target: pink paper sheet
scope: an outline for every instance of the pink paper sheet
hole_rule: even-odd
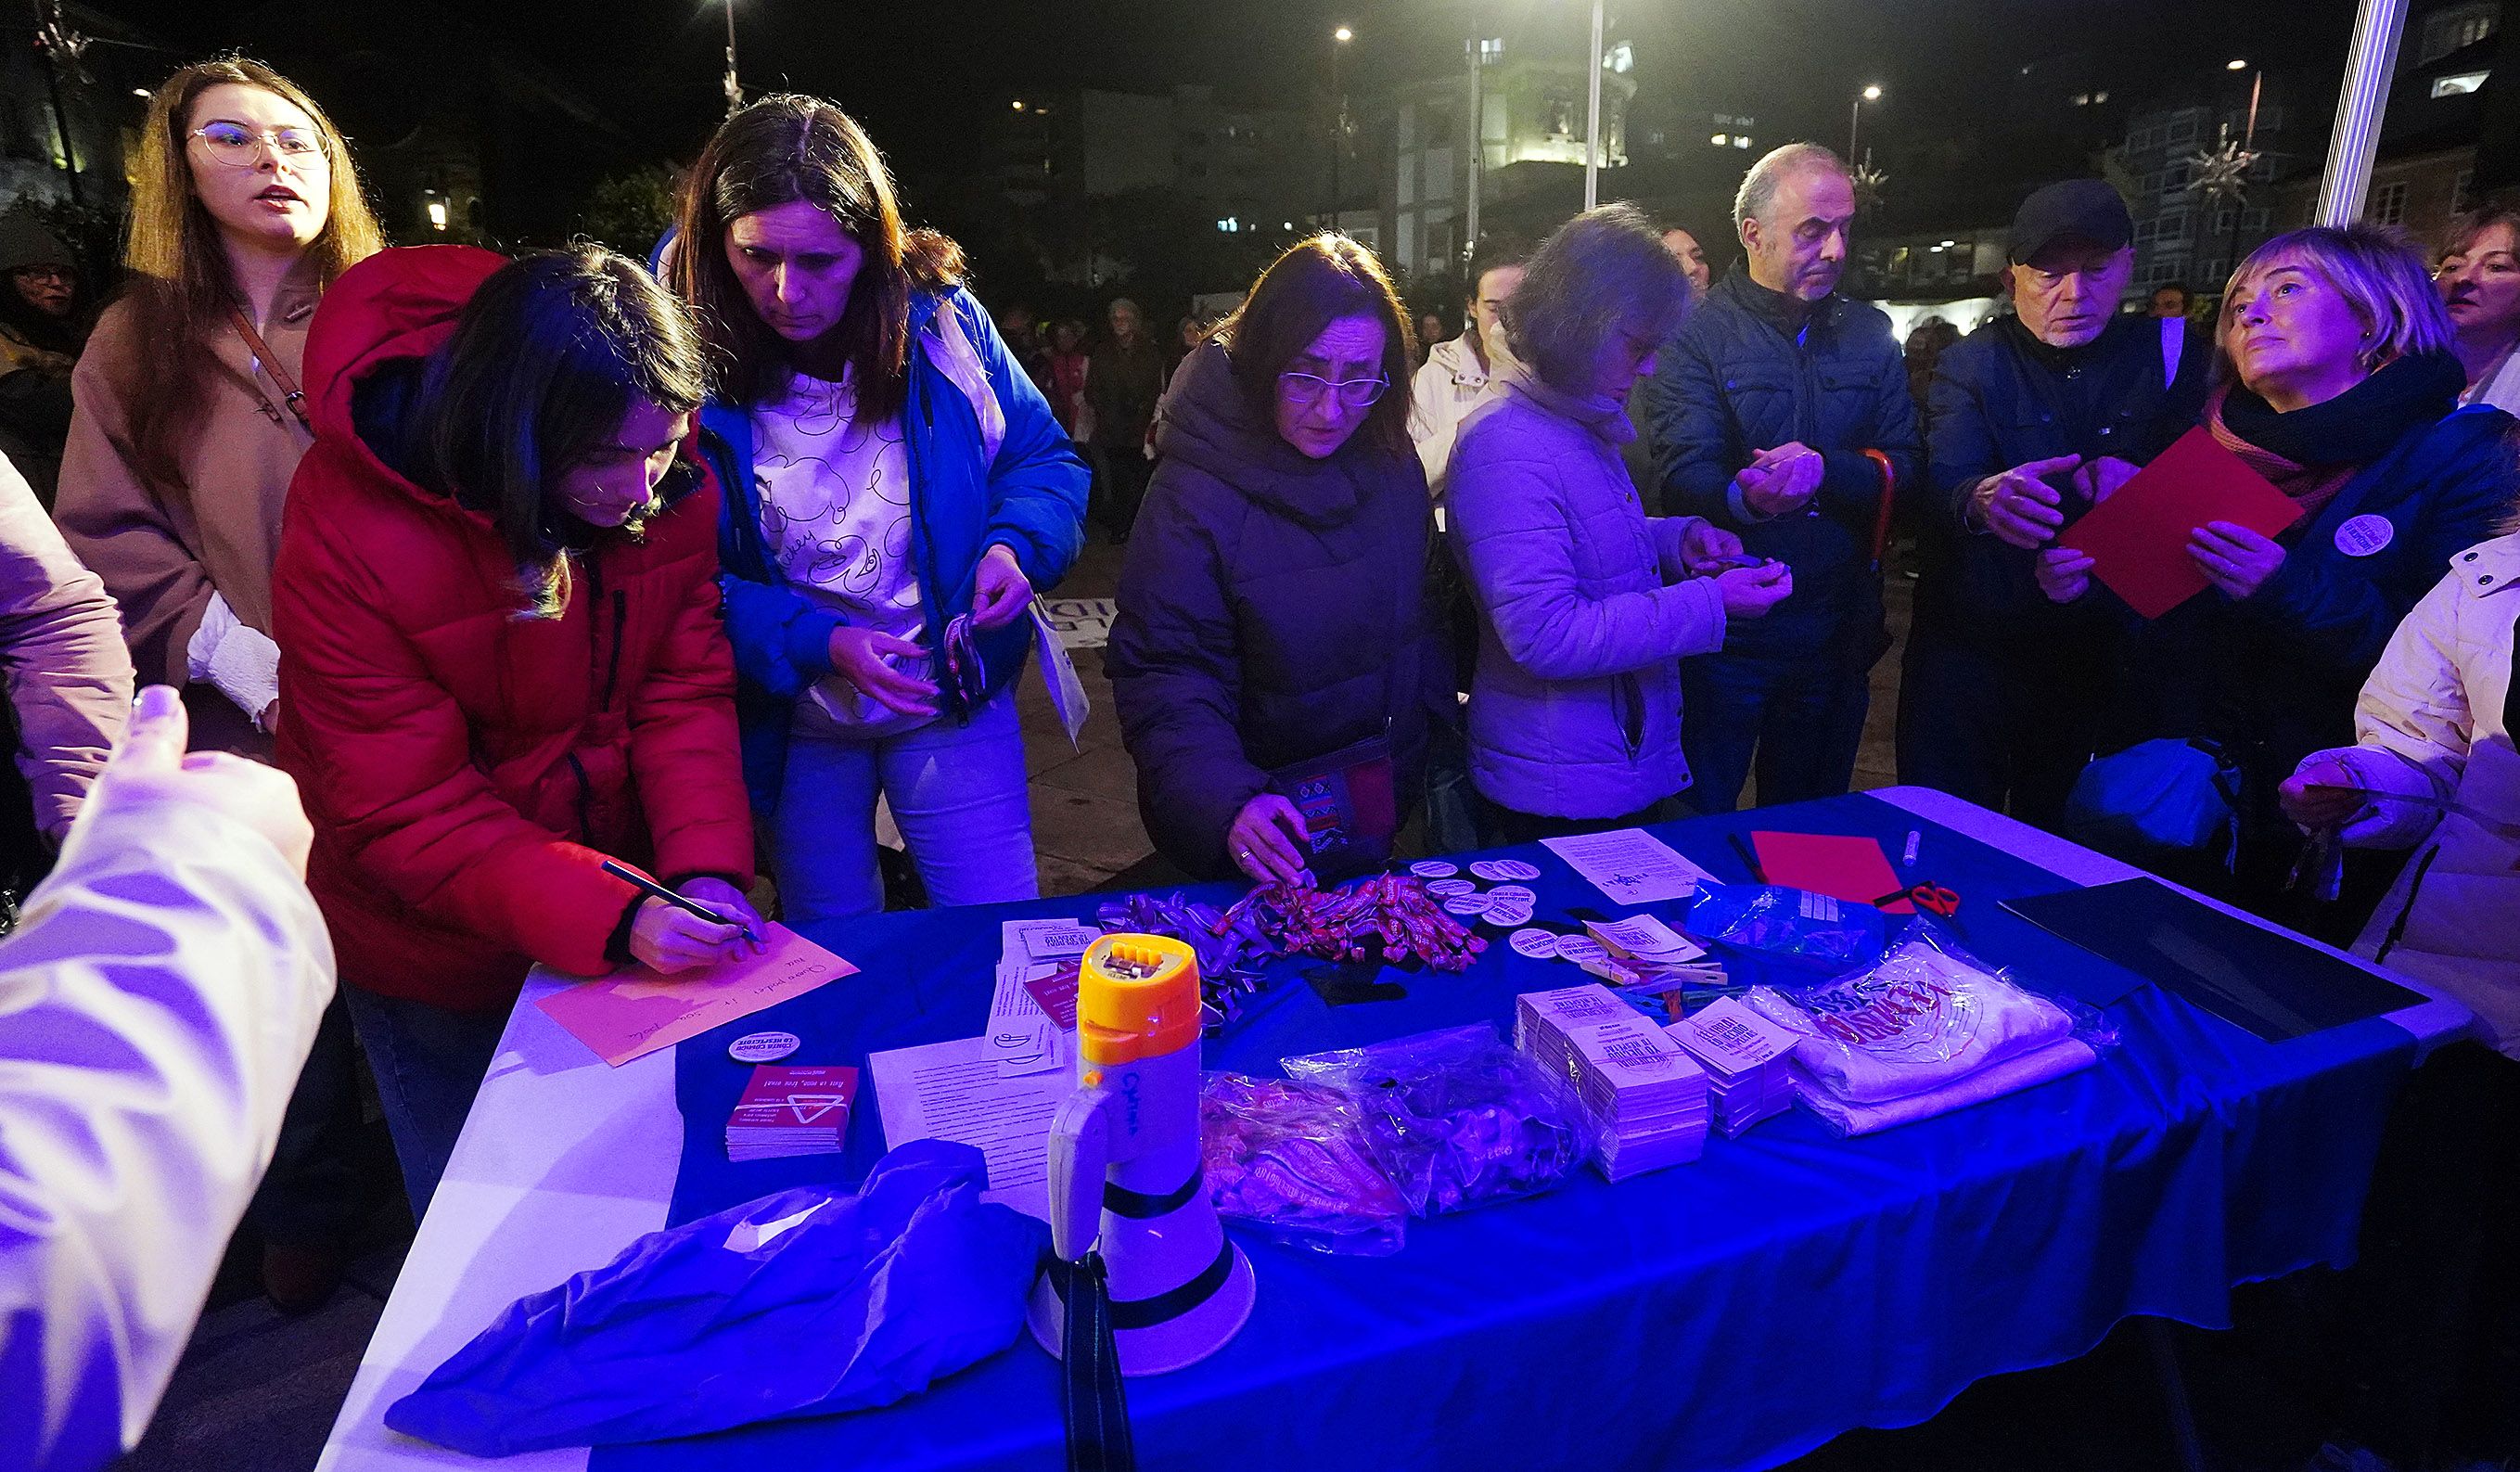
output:
[[[854,965],[775,922],[766,929],[767,949],[760,955],[732,963],[667,977],[642,966],[630,966],[608,977],[581,983],[544,997],[536,1004],[609,1065],[621,1064],[856,972]]]

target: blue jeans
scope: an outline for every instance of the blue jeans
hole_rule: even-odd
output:
[[[1701,814],[1733,812],[1755,762],[1762,806],[1845,794],[1850,788],[1869,702],[1868,676],[1833,653],[1785,658],[1714,653],[1683,660],[1684,709],[1682,742],[1694,781],[1687,796]]]
[[[509,1015],[505,1007],[467,1013],[426,1003],[395,999],[345,984],[341,989],[355,1029],[374,1071],[382,1112],[401,1167],[415,1223],[424,1217],[493,1057]]]
[[[933,906],[943,907],[1038,898],[1039,883],[1031,838],[1023,738],[1012,691],[1003,691],[965,726],[948,717],[890,737],[836,739],[809,714],[793,728],[779,804],[768,822],[772,866],[785,917],[791,926],[878,913],[884,905],[875,831],[878,793],[885,798]]]

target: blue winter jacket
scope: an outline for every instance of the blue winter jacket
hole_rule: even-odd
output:
[[[945,667],[941,634],[950,617],[970,611],[978,561],[993,543],[1009,547],[1034,590],[1045,593],[1061,580],[1080,550],[1089,473],[1039,389],[1010,355],[988,315],[969,291],[956,288],[913,298],[908,388],[903,415],[921,604],[928,616],[921,637],[939,671]],[[720,537],[722,605],[739,676],[738,704],[745,780],[756,812],[774,811],[784,775],[794,702],[811,685],[833,672],[829,650],[832,632],[847,620],[829,604],[790,585],[775,564],[763,534],[749,409],[713,401],[699,412],[700,447],[725,492]],[[995,459],[983,461],[981,424],[973,403],[930,357],[934,313],[950,308],[977,352],[1006,425]],[[1018,675],[1032,640],[1030,619],[1021,618],[980,640],[985,672],[983,704]],[[974,712],[951,680],[940,680],[947,718],[967,722]]]
[[[1878,579],[1869,562],[1884,486],[1883,470],[1864,451],[1882,452],[1903,497],[1915,493],[1921,439],[1900,349],[1880,309],[1832,293],[1795,324],[1782,298],[1736,270],[1715,286],[1659,361],[1645,387],[1646,425],[1667,513],[1699,515],[1738,532],[1749,553],[1780,559],[1792,567],[1795,591],[1760,620],[1735,621],[1727,636],[1726,653],[1787,657],[1809,656],[1849,645],[1866,646],[1880,628]],[[1756,519],[1728,495],[1732,478],[1759,451],[1796,440],[1824,455],[1824,474],[1807,513]]]

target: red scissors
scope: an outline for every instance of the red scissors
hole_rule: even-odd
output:
[[[1877,909],[1904,902],[1910,903],[1917,909],[1954,921],[1961,901],[1958,893],[1951,888],[1927,881],[1889,893],[1872,902]]]

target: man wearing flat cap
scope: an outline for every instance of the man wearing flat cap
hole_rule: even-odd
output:
[[[1929,391],[1928,492],[1917,500],[1921,567],[1903,675],[1897,739],[1900,781],[1935,787],[2054,830],[2075,779],[2090,760],[2110,690],[2111,629],[2090,606],[2053,604],[2039,594],[2033,572],[2037,553],[2194,424],[2201,409],[2209,349],[2183,322],[2119,311],[2134,274],[2133,223],[2125,202],[2106,182],[2081,178],[2043,187],[2022,203],[2009,232],[2005,280],[2014,307],[1942,354]]]

